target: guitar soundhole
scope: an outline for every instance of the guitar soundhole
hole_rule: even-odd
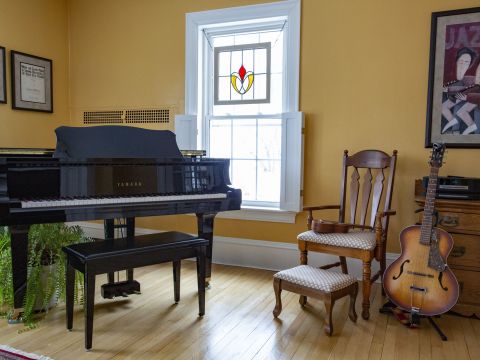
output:
[[[399,278],[402,274],[404,270],[404,266],[406,263],[410,263],[410,260],[406,259],[408,260],[406,260],[402,263],[400,267],[400,271],[398,275],[396,276],[392,276],[393,280],[395,280],[399,279]]]
[[[440,272],[438,276],[439,283],[441,288],[445,291],[448,291],[448,287],[444,287],[442,282],[443,276],[443,272]]]

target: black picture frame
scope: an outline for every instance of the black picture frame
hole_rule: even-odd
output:
[[[0,103],[6,103],[7,101],[6,79],[6,51],[5,47],[0,46]]]
[[[431,13],[431,26],[430,49],[425,146],[430,148],[434,142],[444,143],[450,148],[480,148],[480,7],[471,8]]]
[[[44,112],[53,113],[53,95],[52,60],[33,55],[11,50],[11,77],[12,99],[12,109]]]

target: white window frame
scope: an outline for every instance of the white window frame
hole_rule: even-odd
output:
[[[186,13],[186,55],[185,84],[185,115],[177,116],[181,127],[176,127],[177,138],[181,143],[189,145],[192,149],[197,148],[202,148],[207,141],[204,129],[203,108],[205,104],[199,89],[199,75],[203,70],[204,64],[207,59],[205,50],[198,45],[203,42],[204,29],[213,29],[228,23],[236,23],[241,26],[262,21],[269,23],[276,21],[287,20],[284,39],[284,46],[288,50],[284,59],[285,65],[284,75],[288,82],[288,86],[284,86],[283,99],[284,108],[281,116],[283,121],[282,142],[282,162],[284,162],[284,172],[282,176],[280,209],[247,207],[242,206],[242,211],[222,212],[218,217],[266,221],[274,221],[294,223],[296,213],[301,210],[303,181],[302,177],[303,169],[303,138],[302,134],[304,125],[303,113],[299,113],[299,66],[300,44],[300,0],[288,0],[278,2],[191,13]],[[192,133],[192,129],[196,129],[196,136]],[[186,129],[191,132],[186,134]]]

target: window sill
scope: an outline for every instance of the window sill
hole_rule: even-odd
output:
[[[255,221],[278,222],[285,223],[295,223],[295,220],[297,213],[292,211],[287,211],[278,209],[264,208],[248,206],[243,206],[241,210],[229,211],[222,212],[218,213],[217,218],[230,219],[248,220]]]

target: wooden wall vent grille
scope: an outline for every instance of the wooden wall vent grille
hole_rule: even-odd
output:
[[[170,109],[140,109],[138,110],[126,110],[125,115],[125,123],[170,123]]]
[[[83,120],[84,124],[119,124],[123,123],[123,111],[87,111],[83,113]]]
[[[171,115],[171,109],[167,108],[159,108],[157,109],[134,109],[122,110],[100,111],[87,111],[83,112],[83,123],[86,124],[149,124],[160,123],[165,124],[170,123]]]

